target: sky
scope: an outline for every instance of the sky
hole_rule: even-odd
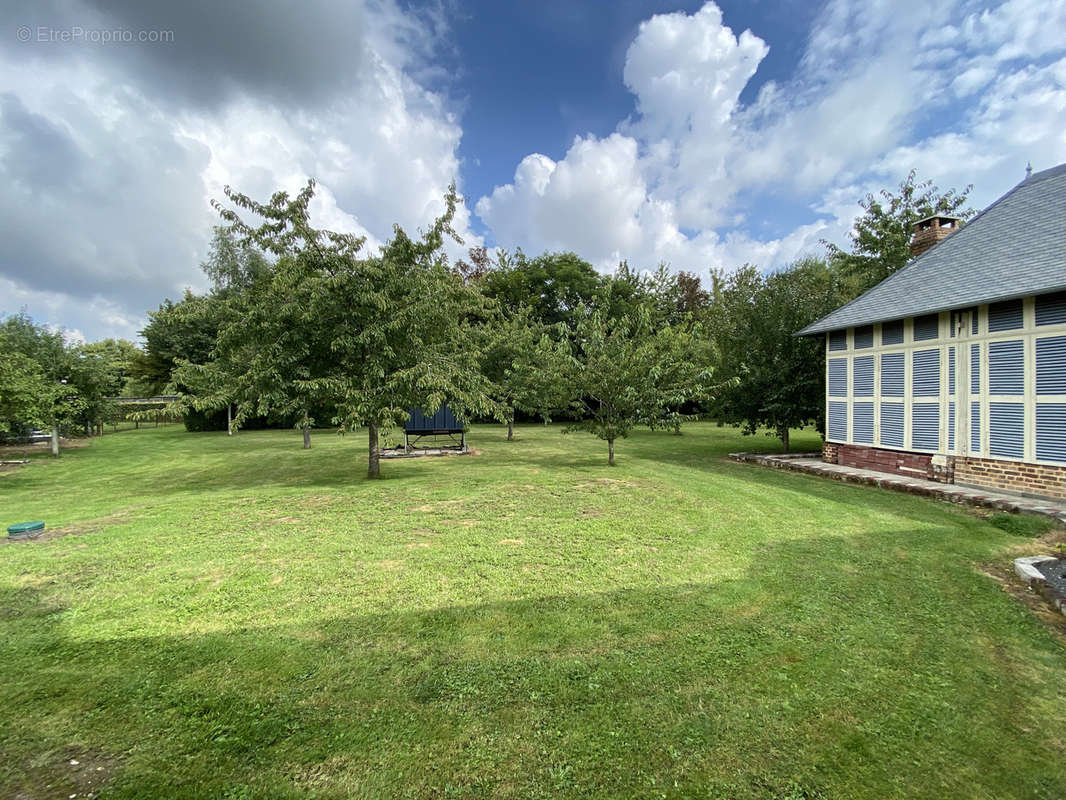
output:
[[[669,2],[649,0],[363,0],[359,1],[205,0],[0,0],[0,314],[21,312],[87,341],[111,336],[136,339],[150,309],[207,286],[201,269],[225,185],[260,199],[317,180],[314,219],[322,227],[365,235],[372,251],[400,224],[410,232],[427,226],[444,208],[443,195],[454,180],[465,199],[455,225],[464,242],[448,246],[453,259],[471,246],[574,251],[606,273],[624,259],[640,270],[663,264],[702,275],[751,263],[775,271],[806,255],[822,255],[825,240],[844,245],[864,194],[898,186],[912,168],[944,189],[972,184],[971,205],[982,209],[1024,178],[1027,162],[1039,171],[1066,161],[1066,0],[1009,0],[1005,2],[880,0]]]

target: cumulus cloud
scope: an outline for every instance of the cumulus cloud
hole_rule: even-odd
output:
[[[769,50],[756,31],[733,32],[714,2],[696,12],[656,15],[642,24],[628,49],[623,78],[635,98],[636,114],[606,138],[578,137],[559,162],[539,153],[522,160],[512,181],[479,200],[475,210],[500,242],[517,241],[528,249],[571,247],[606,269],[623,257],[642,267],[666,260],[678,268],[700,271],[750,262],[773,269],[809,252],[821,252],[820,239],[843,242],[862,194],[899,183],[912,167],[946,187],[976,183],[975,205],[985,205],[1020,179],[1027,159],[1039,168],[1066,161],[1066,67],[1060,57],[1066,52],[1066,1],[1012,0],[987,10],[964,0],[939,5],[891,0],[831,0],[816,19],[804,54],[790,80],[764,83],[755,100],[745,106],[739,99]],[[794,210],[786,221],[765,217],[783,206]]]
[[[319,182],[313,213],[320,224],[365,235],[371,248],[390,236],[394,222],[414,231],[441,212],[447,184],[461,176],[457,152],[462,129],[433,84],[441,33],[436,15],[407,15],[391,0],[337,4],[319,0],[302,4],[189,2],[162,6],[123,0],[43,0],[14,21],[35,31],[30,42],[0,46],[0,238],[0,314],[27,308],[42,321],[74,326],[91,336],[136,336],[147,310],[206,281],[199,270],[216,217],[209,204],[228,185],[260,199],[281,188],[295,192],[312,176]],[[173,42],[114,44],[38,41],[37,31],[64,31],[77,27],[87,30],[172,30]],[[469,212],[462,207],[455,227],[476,245],[480,239],[468,233]]]

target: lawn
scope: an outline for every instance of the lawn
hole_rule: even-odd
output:
[[[188,435],[179,426],[121,432],[0,476],[2,520],[44,519],[57,539],[0,545],[0,796],[32,799],[73,796],[246,798],[351,797],[1061,798],[1066,795],[1066,651],[1047,625],[982,571],[985,564],[1005,563],[1026,540],[947,504],[730,462],[722,456],[735,449],[772,449],[774,441],[704,424],[677,435],[643,432],[618,443],[616,468],[606,467],[606,445],[584,434],[562,435],[558,427],[524,426],[511,444],[500,427],[478,425],[469,437],[479,456],[382,462],[382,481],[365,480],[365,437],[317,433],[308,452],[294,431]],[[814,449],[817,437],[796,433],[795,448]]]

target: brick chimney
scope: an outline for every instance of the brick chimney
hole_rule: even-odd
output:
[[[913,258],[918,256],[941,241],[961,227],[962,218],[945,215],[934,215],[915,222],[913,237],[909,245]]]

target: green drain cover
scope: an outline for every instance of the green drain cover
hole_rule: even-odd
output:
[[[35,536],[44,530],[45,524],[43,521],[31,521],[12,525],[7,528],[8,534],[10,538],[23,538]]]

